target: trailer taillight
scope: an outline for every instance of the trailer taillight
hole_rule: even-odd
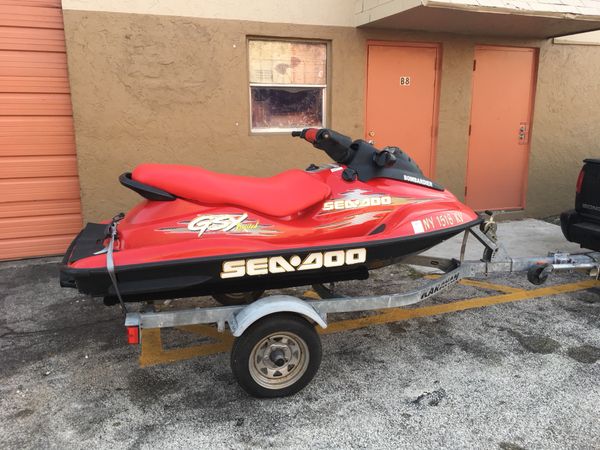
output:
[[[576,193],[579,194],[581,193],[582,181],[583,183],[584,175],[584,169],[582,168],[580,172],[577,180],[576,189]]]
[[[128,344],[139,344],[140,341],[139,336],[139,327],[137,326],[127,326],[126,328],[127,332],[127,336]]]

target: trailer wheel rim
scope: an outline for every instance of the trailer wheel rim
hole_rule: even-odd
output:
[[[256,383],[267,389],[282,389],[290,386],[297,382],[305,373],[309,364],[309,353],[308,346],[304,340],[294,333],[285,331],[273,333],[260,340],[254,347],[250,355],[249,364],[250,374]]]

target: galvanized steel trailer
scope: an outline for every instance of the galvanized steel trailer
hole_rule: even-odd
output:
[[[125,324],[131,343],[139,343],[142,329],[174,327],[187,325],[216,323],[219,331],[223,332],[228,328],[235,338],[231,354],[231,368],[238,382],[249,394],[260,397],[278,397],[293,394],[308,384],[317,372],[321,358],[321,343],[314,325],[327,328],[328,314],[394,308],[412,305],[428,299],[458,283],[461,279],[483,274],[520,272],[527,271],[528,280],[535,284],[542,284],[552,272],[570,270],[584,270],[598,279],[600,266],[600,253],[594,252],[573,254],[563,253],[551,253],[543,257],[510,258],[496,240],[496,225],[491,218],[483,224],[465,231],[459,259],[436,258],[418,255],[405,259],[402,263],[436,268],[444,273],[440,277],[427,282],[418,289],[408,292],[374,296],[326,298],[318,301],[306,300],[287,295],[272,295],[246,305],[199,308],[156,312],[126,312]],[[474,236],[484,247],[482,260],[464,261],[464,255],[469,234]],[[109,249],[108,260],[113,258]],[[320,291],[328,292],[321,286]]]

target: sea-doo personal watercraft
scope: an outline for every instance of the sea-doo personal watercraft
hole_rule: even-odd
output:
[[[400,261],[403,257],[423,251],[481,222],[480,216],[437,183],[427,178],[407,154],[394,146],[379,150],[364,140],[353,140],[332,130],[312,128],[293,133],[329,154],[335,164],[288,170],[268,179],[214,173],[198,167],[164,164],[143,164],[120,177],[121,183],[146,199],[130,211],[102,224],[89,223],[72,242],[64,258],[60,276],[61,286],[76,288],[83,293],[105,298],[106,304],[206,295],[212,295],[224,304],[254,300],[267,289],[367,278],[369,271]]]

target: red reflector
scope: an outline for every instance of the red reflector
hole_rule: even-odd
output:
[[[130,327],[126,327],[128,344],[139,344],[139,327],[137,326],[128,326]]]
[[[582,169],[579,174],[577,181],[576,188],[576,192],[578,195],[581,191],[582,184],[584,177],[584,169]]]

